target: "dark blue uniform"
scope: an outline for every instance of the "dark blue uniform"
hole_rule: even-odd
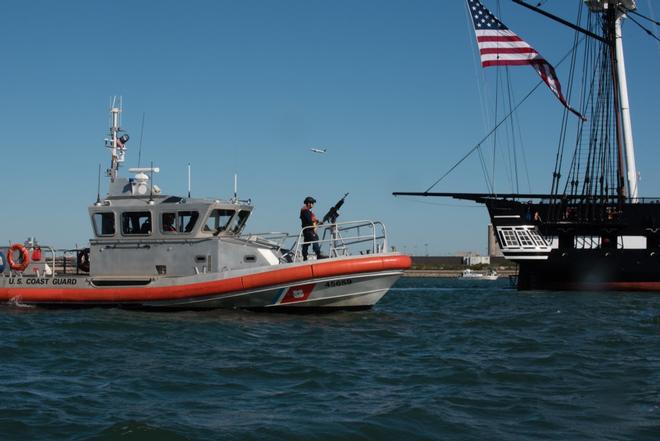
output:
[[[301,225],[303,229],[303,234],[304,242],[302,246],[302,252],[303,260],[307,260],[309,246],[311,241],[314,252],[318,258],[322,258],[318,235],[315,230],[318,220],[312,211],[304,205],[300,211]],[[306,227],[315,227],[313,228],[304,228]]]

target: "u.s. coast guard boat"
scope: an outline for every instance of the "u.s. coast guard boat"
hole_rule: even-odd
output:
[[[0,249],[0,302],[55,307],[110,306],[151,309],[241,308],[275,310],[336,309],[366,309],[378,302],[411,263],[411,257],[388,251],[386,227],[377,221],[336,222],[336,217],[319,228],[320,245],[329,258],[318,260],[302,260],[303,231],[296,235],[278,234],[250,235],[242,233],[253,209],[251,202],[234,199],[226,201],[164,195],[151,179],[158,169],[153,167],[129,169],[134,178],[118,177],[119,166],[124,162],[128,137],[120,128],[120,106],[112,104],[110,135],[105,144],[112,153],[108,194],[88,208],[94,236],[86,249],[58,250],[32,239]]]

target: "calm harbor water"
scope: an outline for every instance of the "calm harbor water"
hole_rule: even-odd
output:
[[[231,311],[152,313],[101,309],[56,311],[13,307],[0,307],[0,440],[400,440],[655,440],[660,439],[660,294],[571,293],[545,292],[519,293],[508,288],[506,280],[496,282],[405,278],[372,311],[315,315],[288,315]]]

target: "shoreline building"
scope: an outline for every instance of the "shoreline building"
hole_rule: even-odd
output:
[[[491,257],[503,257],[503,254],[497,242],[495,235],[495,230],[492,224],[488,224],[488,228],[487,232],[488,236],[487,242],[488,246],[488,255]]]

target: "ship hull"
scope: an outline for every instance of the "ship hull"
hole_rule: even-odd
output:
[[[517,287],[521,290],[580,290],[603,291],[660,291],[660,205],[654,202],[600,206],[577,203],[557,204],[522,202],[492,198],[484,200],[497,235],[496,239],[506,257],[518,263],[519,267]],[[538,242],[541,236],[546,243],[540,246]]]
[[[517,287],[521,290],[573,290],[596,291],[655,291],[660,292],[660,254],[646,250],[574,250],[553,250],[546,260],[527,260],[518,261],[519,269]]]
[[[351,309],[368,309],[378,302],[411,264],[411,257],[395,254],[364,257],[330,259],[297,264],[280,265],[260,271],[218,274],[202,274],[193,276],[152,279],[126,278],[95,279],[88,276],[40,277],[15,275],[0,278],[0,301],[20,305],[66,308],[95,307],[117,307],[137,309],[251,309],[281,311],[291,311]]]

